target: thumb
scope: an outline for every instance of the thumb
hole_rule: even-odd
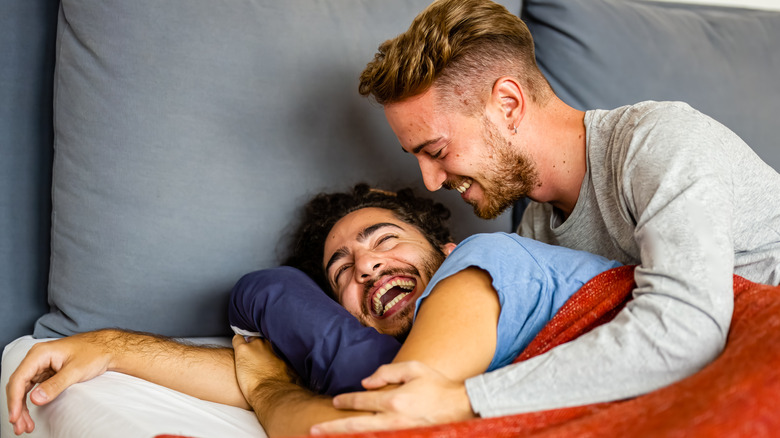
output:
[[[77,383],[81,380],[67,367],[63,367],[60,371],[55,374],[48,379],[42,382],[30,392],[30,399],[35,405],[42,406],[57,398],[64,390],[75,383]]]
[[[245,337],[241,335],[237,334],[235,334],[232,339],[232,345],[235,350],[237,347],[246,343]]]

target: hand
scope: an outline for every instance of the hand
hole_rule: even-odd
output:
[[[36,344],[30,350],[10,378],[6,388],[6,393],[9,412],[9,420],[13,425],[14,433],[18,435],[33,432],[35,425],[30,415],[26,400],[27,394],[30,393],[30,399],[36,406],[44,405],[55,399],[67,388],[73,384],[91,379],[107,371],[111,361],[111,353],[104,339],[110,332],[91,332],[53,341]]]
[[[420,362],[410,361],[381,366],[374,374],[362,380],[363,386],[370,391],[338,395],[334,398],[333,404],[335,408],[376,412],[373,416],[352,417],[318,424],[311,429],[311,434],[342,433],[361,431],[396,429],[422,426],[466,420],[475,417],[470,405],[464,383],[451,380],[432,368]],[[398,388],[374,391],[392,384],[400,384]]]
[[[236,376],[241,390],[248,403],[253,406],[258,396],[257,389],[261,384],[270,382],[297,383],[298,377],[286,363],[275,354],[269,341],[258,338],[250,338],[247,342],[242,335],[235,335],[232,341],[235,353]]]

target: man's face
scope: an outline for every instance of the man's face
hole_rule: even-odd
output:
[[[436,89],[431,89],[421,95],[396,103],[385,105],[385,114],[404,151],[411,153],[417,158],[426,187],[431,191],[436,191],[441,187],[458,190],[463,200],[471,204],[477,216],[487,219],[495,218],[519,199],[530,195],[539,184],[539,178],[535,163],[531,158],[514,147],[502,132],[509,132],[508,127],[503,131],[485,116],[468,116],[457,111],[446,112],[437,104]]]
[[[443,252],[434,248],[417,228],[396,218],[390,210],[378,208],[364,208],[346,215],[334,225],[326,239],[323,262],[328,280],[339,303],[360,320],[363,325],[376,328],[379,332],[402,338],[407,335],[412,325],[415,302],[422,293],[433,274],[446,257]]]

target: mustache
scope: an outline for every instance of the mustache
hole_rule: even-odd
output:
[[[453,190],[460,186],[464,180],[462,178],[460,181],[454,180],[445,180],[443,184],[442,183],[442,187],[448,190]]]
[[[368,295],[378,281],[383,278],[387,276],[402,275],[408,275],[415,276],[419,278],[421,277],[419,270],[413,266],[407,269],[400,268],[384,270],[379,272],[375,277],[364,283],[364,295]]]

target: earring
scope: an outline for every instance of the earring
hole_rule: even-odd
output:
[[[512,128],[515,134],[517,134],[518,130],[517,132],[517,127],[513,125],[513,128]]]

